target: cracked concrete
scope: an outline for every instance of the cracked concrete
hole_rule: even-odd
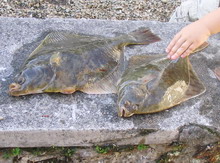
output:
[[[179,129],[184,126],[192,123],[198,125],[203,125],[220,131],[220,111],[219,107],[220,103],[220,83],[213,74],[210,76],[211,71],[218,65],[220,65],[220,37],[217,35],[209,39],[210,45],[208,48],[201,52],[192,56],[191,60],[196,72],[205,85],[207,90],[203,95],[185,102],[169,110],[158,113],[146,115],[137,115],[130,118],[121,118],[117,116],[116,105],[117,96],[113,94],[107,95],[89,95],[78,92],[72,95],[52,94],[43,94],[20,97],[10,97],[7,93],[8,84],[12,81],[14,75],[18,70],[27,55],[31,53],[42,39],[49,31],[58,30],[67,30],[79,33],[105,36],[110,37],[123,33],[127,33],[140,27],[148,27],[162,38],[162,41],[148,46],[136,46],[125,49],[126,56],[130,56],[138,54],[159,53],[163,53],[166,46],[178,30],[187,24],[181,23],[164,23],[153,21],[121,21],[74,19],[54,19],[4,18],[0,18],[0,36],[1,40],[0,47],[0,116],[5,119],[0,120],[0,147],[24,147],[69,146],[91,146],[95,144],[115,143],[116,144],[137,144],[142,143],[151,144],[156,143],[158,144],[169,143],[176,140],[179,135]],[[141,135],[142,130],[153,131],[145,135]]]

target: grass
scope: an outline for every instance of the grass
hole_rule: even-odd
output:
[[[18,159],[22,157],[22,152],[27,152],[31,155],[41,157],[39,156],[44,156],[48,155],[55,156],[54,158],[58,158],[60,157],[71,160],[71,158],[75,153],[77,148],[75,147],[56,147],[38,148],[17,148],[19,147],[15,148],[3,149],[1,151],[3,154],[3,158],[6,159]],[[109,145],[101,146],[95,146],[94,149],[97,153],[102,154],[107,154],[117,152],[129,152],[135,150],[145,150],[149,148],[149,146],[147,145],[141,144],[137,145],[133,145],[117,146],[113,144]]]
[[[70,157],[74,155],[76,151],[76,149],[74,148],[64,148],[62,151],[63,155],[67,157]]]
[[[149,148],[149,146],[148,145],[140,144],[138,145],[129,145],[121,146],[111,145],[99,146],[95,146],[95,150],[97,153],[104,154],[115,152],[126,152],[131,151],[136,149],[139,150],[145,150]]]
[[[3,158],[5,159],[9,159],[10,158],[19,156],[22,152],[22,150],[21,149],[17,147],[18,148],[7,149],[3,154]]]
[[[178,142],[174,142],[171,144],[170,145],[171,150],[168,152],[161,155],[156,161],[156,163],[166,163],[173,162],[173,159],[178,157],[186,146],[185,144]]]
[[[70,157],[74,155],[76,151],[76,148],[72,147],[57,147],[41,148],[24,148],[22,149],[17,147],[17,148],[4,149],[3,152],[3,157],[4,159],[8,159],[17,157],[22,154],[23,151],[26,151],[30,153],[35,156],[52,155],[56,154],[60,156]]]
[[[95,149],[97,153],[103,154],[107,154],[111,149],[110,147],[106,146],[100,147],[102,146],[96,146]]]
[[[144,150],[149,148],[149,146],[148,145],[140,144],[137,146],[138,151],[139,150]]]

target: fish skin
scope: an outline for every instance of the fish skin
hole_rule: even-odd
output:
[[[119,95],[117,103],[118,105],[118,115],[124,117],[129,117],[135,114],[145,114],[159,112],[168,109],[181,103],[189,99],[196,97],[200,95],[206,91],[205,87],[196,74],[190,62],[189,57],[183,58],[179,58],[174,61],[167,58],[166,54],[162,54],[152,55],[147,54],[143,55],[132,56],[129,60],[128,66],[120,81],[118,85],[118,95]],[[207,44],[204,44],[195,51],[199,49],[203,49],[204,45],[207,46]],[[142,95],[139,96],[140,91]]]
[[[17,75],[14,83],[9,86],[9,94],[13,96],[17,96],[31,94],[49,92],[58,92],[66,94],[74,93],[76,91],[82,91],[88,93],[102,94],[115,92],[115,81],[109,81],[110,86],[106,86],[106,80],[113,80],[120,76],[120,73],[114,73],[115,70],[120,71],[124,70],[120,68],[119,63],[124,58],[123,51],[124,47],[128,45],[145,44],[149,44],[160,40],[160,38],[152,33],[148,28],[141,28],[126,34],[111,38],[107,38],[99,36],[94,36],[75,34],[68,32],[53,32],[47,35],[41,43],[28,57],[20,71]],[[17,79],[24,79],[24,83],[19,83]],[[104,70],[106,71],[99,71]]]
[[[49,34],[35,50],[30,55],[17,75],[14,83],[9,86],[9,95],[16,96],[48,92],[58,92],[66,94],[70,94],[76,91],[81,91],[90,94],[99,94],[118,93],[118,116],[127,117],[137,114],[144,114],[158,112],[172,107],[182,102],[195,97],[201,94],[205,91],[205,87],[198,78],[191,65],[188,57],[183,59],[181,58],[173,62],[167,58],[165,54],[150,56],[135,56],[130,59],[128,65],[125,61],[123,51],[124,47],[128,45],[144,44],[148,44],[161,40],[157,36],[152,33],[146,28],[141,28],[128,34],[112,38],[108,38],[97,36],[92,36],[73,34],[62,32],[57,32]]]
[[[135,114],[144,114],[153,113],[165,110],[170,108],[183,102],[187,100],[198,96],[205,92],[206,88],[197,76],[190,62],[189,57],[184,58],[180,58],[180,57],[175,60],[171,60],[166,57],[166,54],[147,54],[143,55],[139,55],[131,57],[125,72],[121,78],[120,82],[118,85],[118,115],[124,117],[129,117]],[[207,47],[210,43],[205,42],[191,53],[195,53],[202,50]]]

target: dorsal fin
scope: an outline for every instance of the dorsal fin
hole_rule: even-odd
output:
[[[69,48],[86,46],[93,43],[93,41],[96,42],[100,41],[101,42],[105,41],[105,38],[100,36],[85,35],[81,34],[76,34],[72,32],[64,31],[56,31],[48,34],[36,49],[30,54],[29,58],[30,58],[36,55],[40,55],[41,52],[48,52],[53,51],[56,49],[57,51],[62,50],[66,50]]]
[[[205,42],[202,44],[191,53],[195,53],[200,51],[204,49],[209,46],[209,43],[207,42]]]
[[[165,57],[167,56],[164,54],[143,54],[141,55],[132,56],[129,60],[128,63],[128,69],[132,69],[131,68],[137,67],[137,65],[147,64],[148,63],[158,58]]]
[[[75,38],[73,37],[77,35],[75,35],[71,33],[72,34],[65,32],[52,32],[48,34],[36,49],[30,54],[29,58],[33,57],[36,54],[40,53],[41,51],[48,50],[48,48],[50,45],[54,45],[54,44],[62,42],[66,40],[69,40],[71,38]]]
[[[52,32],[47,35],[43,42],[44,46],[46,44],[56,43],[58,42],[67,40],[71,38],[71,39],[75,37],[73,36],[77,36],[78,35],[68,32],[64,32],[60,31],[62,32],[55,31],[57,32]]]

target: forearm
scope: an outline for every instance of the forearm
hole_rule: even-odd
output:
[[[220,8],[219,8],[215,10],[205,16],[199,20],[197,21],[200,23],[204,24],[206,28],[207,28],[210,33],[210,35],[212,35],[220,32]]]

